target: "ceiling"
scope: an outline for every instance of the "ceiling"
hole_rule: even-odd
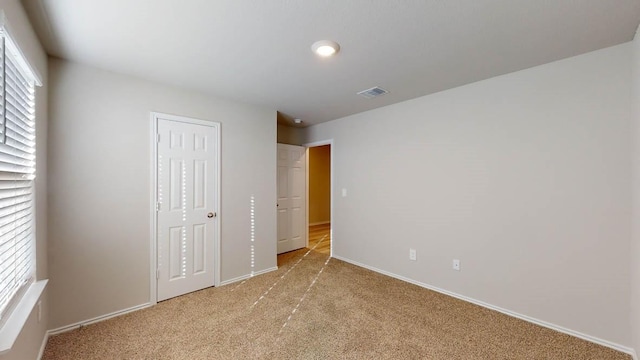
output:
[[[199,90],[219,97],[269,107],[279,111],[279,122],[293,126],[292,118],[303,119],[302,127],[311,125],[587,52],[632,40],[640,19],[640,0],[351,0],[345,1],[313,0],[22,0],[48,54],[112,71],[177,86]],[[322,39],[335,40],[342,48],[334,58],[320,58],[310,51],[311,44]],[[378,85],[391,93],[368,100],[355,93]]]

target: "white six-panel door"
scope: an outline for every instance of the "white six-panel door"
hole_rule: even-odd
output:
[[[219,124],[215,123],[207,124],[198,124],[166,119],[158,115],[157,120],[158,143],[156,164],[157,184],[157,218],[156,222],[157,256],[157,300],[160,301],[214,285],[214,264],[217,229],[217,182],[219,178],[217,172],[219,146],[218,139]]]
[[[277,144],[277,219],[277,250],[278,254],[302,248],[306,246],[306,159],[306,148],[299,146],[281,144]]]

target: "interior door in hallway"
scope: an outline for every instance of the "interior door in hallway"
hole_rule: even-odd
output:
[[[156,168],[157,176],[157,234],[157,300],[160,301],[214,285],[215,258],[217,229],[217,186],[218,178],[219,125],[215,123],[207,124],[207,122],[193,123],[171,120],[158,117],[157,122],[158,139]]]
[[[277,152],[278,156],[277,163],[277,240],[277,250],[278,254],[302,248],[306,246],[306,161],[305,157],[306,148],[298,146],[283,144],[278,144]]]

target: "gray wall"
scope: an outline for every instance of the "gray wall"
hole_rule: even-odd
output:
[[[544,321],[624,346],[631,346],[629,317],[630,299],[631,176],[632,128],[630,110],[631,44],[625,44],[355,115],[308,128],[307,142],[333,139],[334,165],[334,196],[333,253],[337,256]],[[461,259],[461,272],[451,270],[453,258]],[[416,248],[418,261],[408,261],[409,248]],[[346,188],[349,196],[341,198],[340,189]]]
[[[51,278],[50,295],[51,315],[49,328],[57,328],[149,302],[150,221],[151,181],[150,112],[154,111],[221,122],[221,277],[223,281],[251,273],[250,252],[250,197],[255,195],[256,209],[256,271],[276,267],[276,174],[276,110],[225,101],[204,94],[166,86],[56,59],[50,59],[49,195],[50,233],[49,266]]]
[[[631,246],[631,314],[630,318],[632,330],[632,344],[635,349],[636,353],[640,353],[640,26],[632,43],[633,49],[633,83],[632,100],[633,120],[635,127],[634,131],[635,149],[633,161],[634,167],[634,175],[633,188],[634,194],[633,235]]]
[[[37,280],[48,278],[47,261],[47,155],[47,93],[48,89],[47,68],[47,57],[40,44],[19,1],[13,0],[0,0],[0,8],[4,13],[13,37],[16,41],[32,66],[39,72],[43,85],[36,90],[36,134],[37,138],[36,199],[36,226]],[[37,318],[37,309],[33,310],[13,347],[12,351],[0,357],[3,360],[13,360],[36,359],[48,327],[48,304],[47,295],[48,289],[46,289],[41,298],[43,312],[40,323]]]

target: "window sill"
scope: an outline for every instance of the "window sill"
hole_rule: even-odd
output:
[[[10,351],[22,329],[26,323],[29,317],[39,300],[45,288],[48,280],[44,279],[33,283],[25,293],[23,297],[12,312],[4,325],[0,329],[0,356]]]

